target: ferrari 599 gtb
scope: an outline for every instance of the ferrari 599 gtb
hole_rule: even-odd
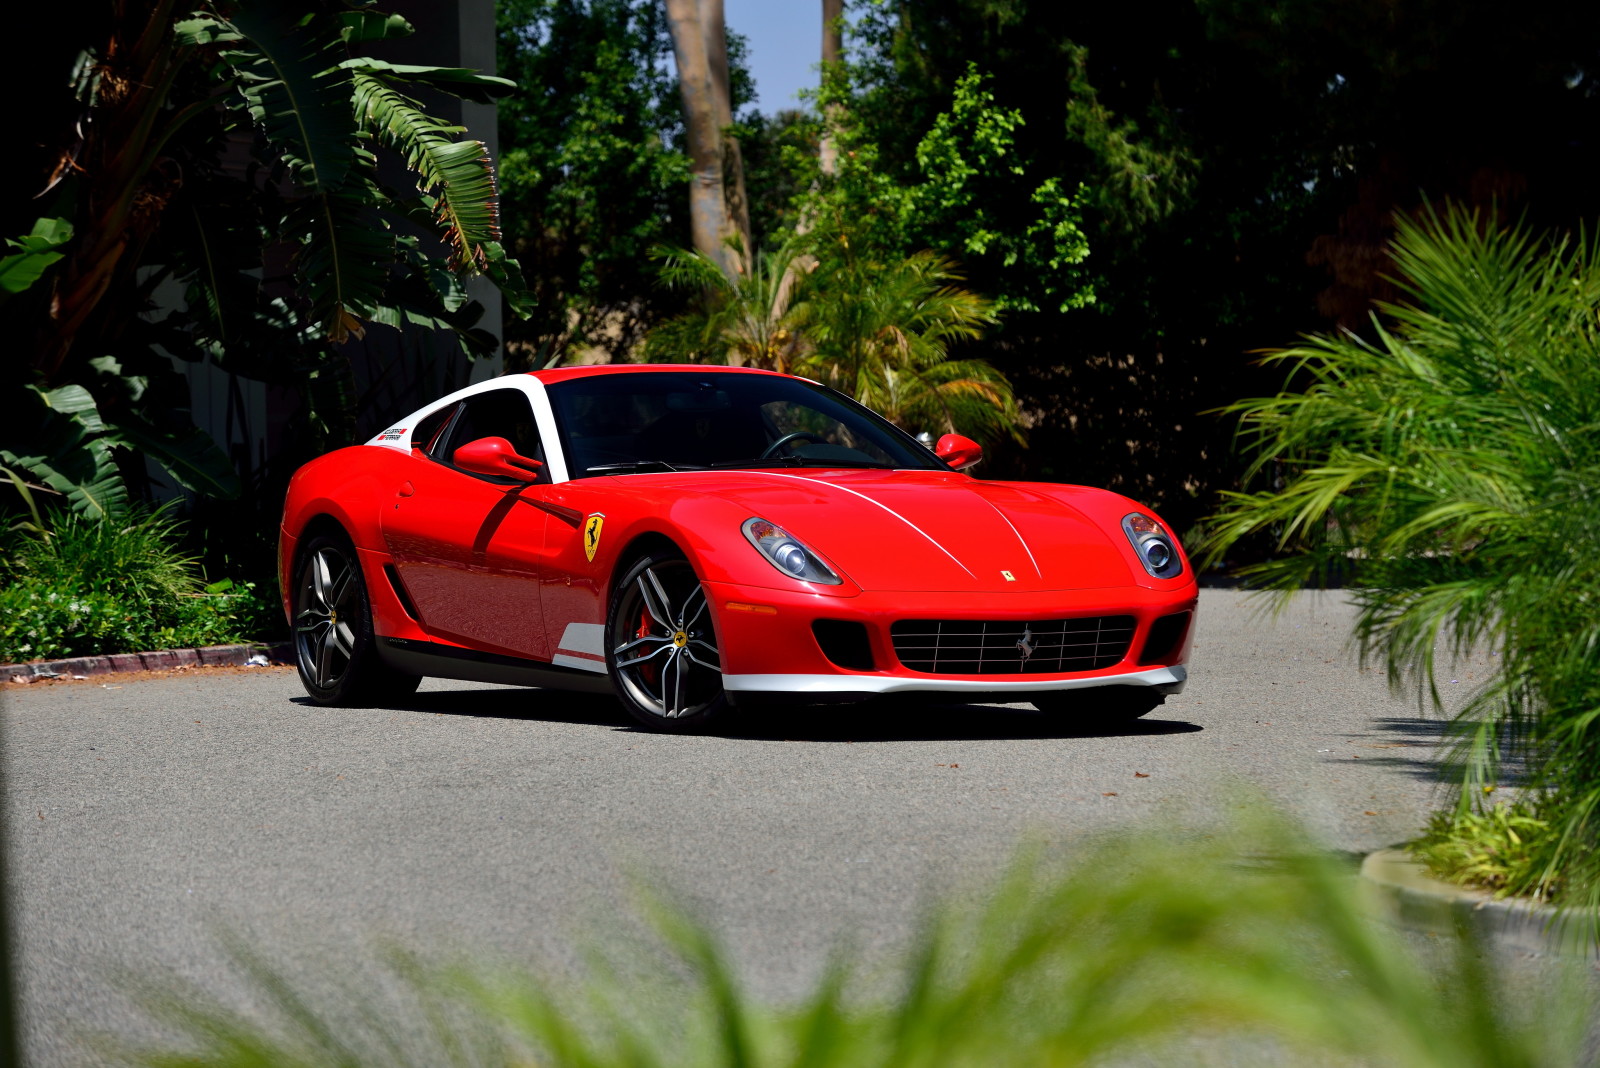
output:
[[[1169,528],[1147,508],[1109,491],[1072,485],[977,480],[965,472],[981,455],[975,442],[950,433],[932,450],[847,397],[813,382],[772,372],[706,366],[604,365],[515,374],[466,388],[407,416],[366,443],[327,454],[298,471],[287,494],[280,544],[281,575],[303,686],[321,704],[365,704],[404,698],[425,675],[611,693],[640,721],[656,730],[705,730],[732,709],[783,699],[817,703],[907,692],[970,701],[1030,702],[1045,711],[1091,722],[1139,717],[1184,687],[1198,592],[1194,572]]]

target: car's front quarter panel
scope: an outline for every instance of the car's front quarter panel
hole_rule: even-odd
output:
[[[379,510],[400,491],[413,460],[408,452],[386,446],[358,445],[333,451],[306,464],[292,477],[286,497],[280,540],[279,568],[286,615],[292,618],[296,553],[309,527],[332,520],[351,540],[357,550],[373,610],[374,628],[381,634],[418,638],[423,634],[396,599],[382,569],[388,558],[379,525]]]

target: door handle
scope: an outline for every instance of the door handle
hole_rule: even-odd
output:
[[[413,495],[415,491],[413,483],[408,480],[401,484],[396,494],[401,497],[409,497]]]

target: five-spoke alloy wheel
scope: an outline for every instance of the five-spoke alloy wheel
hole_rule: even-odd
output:
[[[325,534],[312,537],[301,548],[296,569],[293,625],[297,667],[306,692],[321,705],[346,705],[370,703],[404,696],[416,690],[420,677],[393,671],[379,660],[374,645],[370,607],[354,546],[342,535]]]
[[[620,698],[630,713],[652,729],[679,732],[699,731],[725,714],[728,704],[722,685],[721,662],[705,589],[687,560],[674,552],[659,551],[637,559],[615,586],[608,618],[607,663]]]

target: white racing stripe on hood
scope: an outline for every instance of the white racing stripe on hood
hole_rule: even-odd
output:
[[[808,482],[849,493],[887,512],[905,524],[932,544],[976,580],[977,576],[946,548],[911,521],[880,502],[853,489],[817,479],[771,471],[758,472],[773,477],[787,478]]]
[[[1007,516],[989,500],[980,494],[979,496],[1006,524],[1011,530],[1024,550],[1041,581],[1043,580],[1043,574],[1026,541],[1016,529]]]

